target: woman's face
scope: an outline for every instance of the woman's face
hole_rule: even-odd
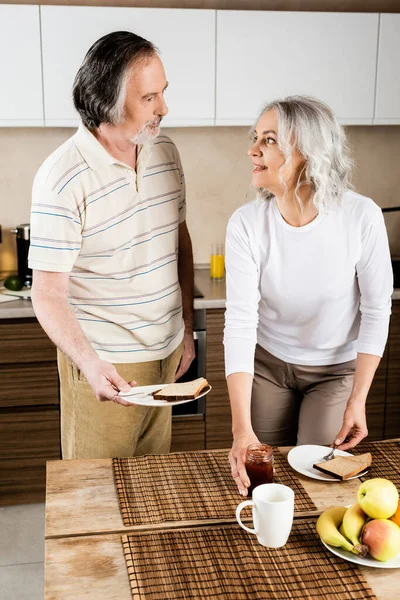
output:
[[[278,122],[275,110],[270,110],[262,115],[256,125],[255,134],[252,145],[247,153],[251,157],[253,164],[253,171],[252,182],[254,187],[266,189],[276,196],[282,196],[286,191],[294,191],[300,174],[305,164],[305,158],[296,150],[292,152],[291,163],[284,168],[280,173],[281,178],[279,176],[279,170],[285,161],[285,158],[278,145]],[[283,179],[287,186],[287,190],[281,181]]]

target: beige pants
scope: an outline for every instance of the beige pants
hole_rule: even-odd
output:
[[[321,445],[331,444],[342,427],[343,414],[352,389],[355,367],[355,360],[329,366],[304,366],[289,364],[277,358],[257,344],[255,356],[255,369],[252,394],[251,413],[253,428],[260,441],[274,445],[316,444]]]
[[[60,379],[62,459],[123,457],[136,455],[169,453],[171,438],[171,407],[158,408],[135,405],[127,407],[111,402],[102,402],[98,401],[84,376],[70,359],[58,350],[58,366]],[[183,343],[170,356],[163,360],[132,364],[115,364],[119,374],[128,382],[134,380],[140,385],[147,385],[172,382],[182,354]]]

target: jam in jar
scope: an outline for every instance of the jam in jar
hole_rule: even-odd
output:
[[[252,444],[247,448],[245,464],[247,473],[250,481],[250,485],[248,489],[248,494],[251,495],[255,487],[262,484],[269,483],[273,483],[273,468],[274,464],[273,451],[271,446],[264,444]]]

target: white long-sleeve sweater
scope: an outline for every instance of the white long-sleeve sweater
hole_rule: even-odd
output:
[[[393,287],[393,279],[387,235],[381,210],[372,200],[348,190],[339,204],[326,215],[320,214],[310,223],[302,227],[292,227],[281,216],[275,198],[268,201],[259,198],[239,208],[229,220],[226,241],[226,271],[227,297],[224,339],[226,376],[236,372],[254,373],[254,355],[256,343],[285,362],[304,365],[322,365],[335,364],[355,359],[358,352],[382,356],[387,338]]]

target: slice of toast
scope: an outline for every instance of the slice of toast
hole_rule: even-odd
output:
[[[153,393],[154,399],[172,401],[197,398],[201,391],[209,385],[207,380],[204,378],[199,378],[189,382],[173,383],[156,392]]]
[[[313,467],[318,470],[340,480],[346,480],[356,475],[372,465],[372,456],[370,452],[356,456],[336,456],[334,459],[314,464]]]

